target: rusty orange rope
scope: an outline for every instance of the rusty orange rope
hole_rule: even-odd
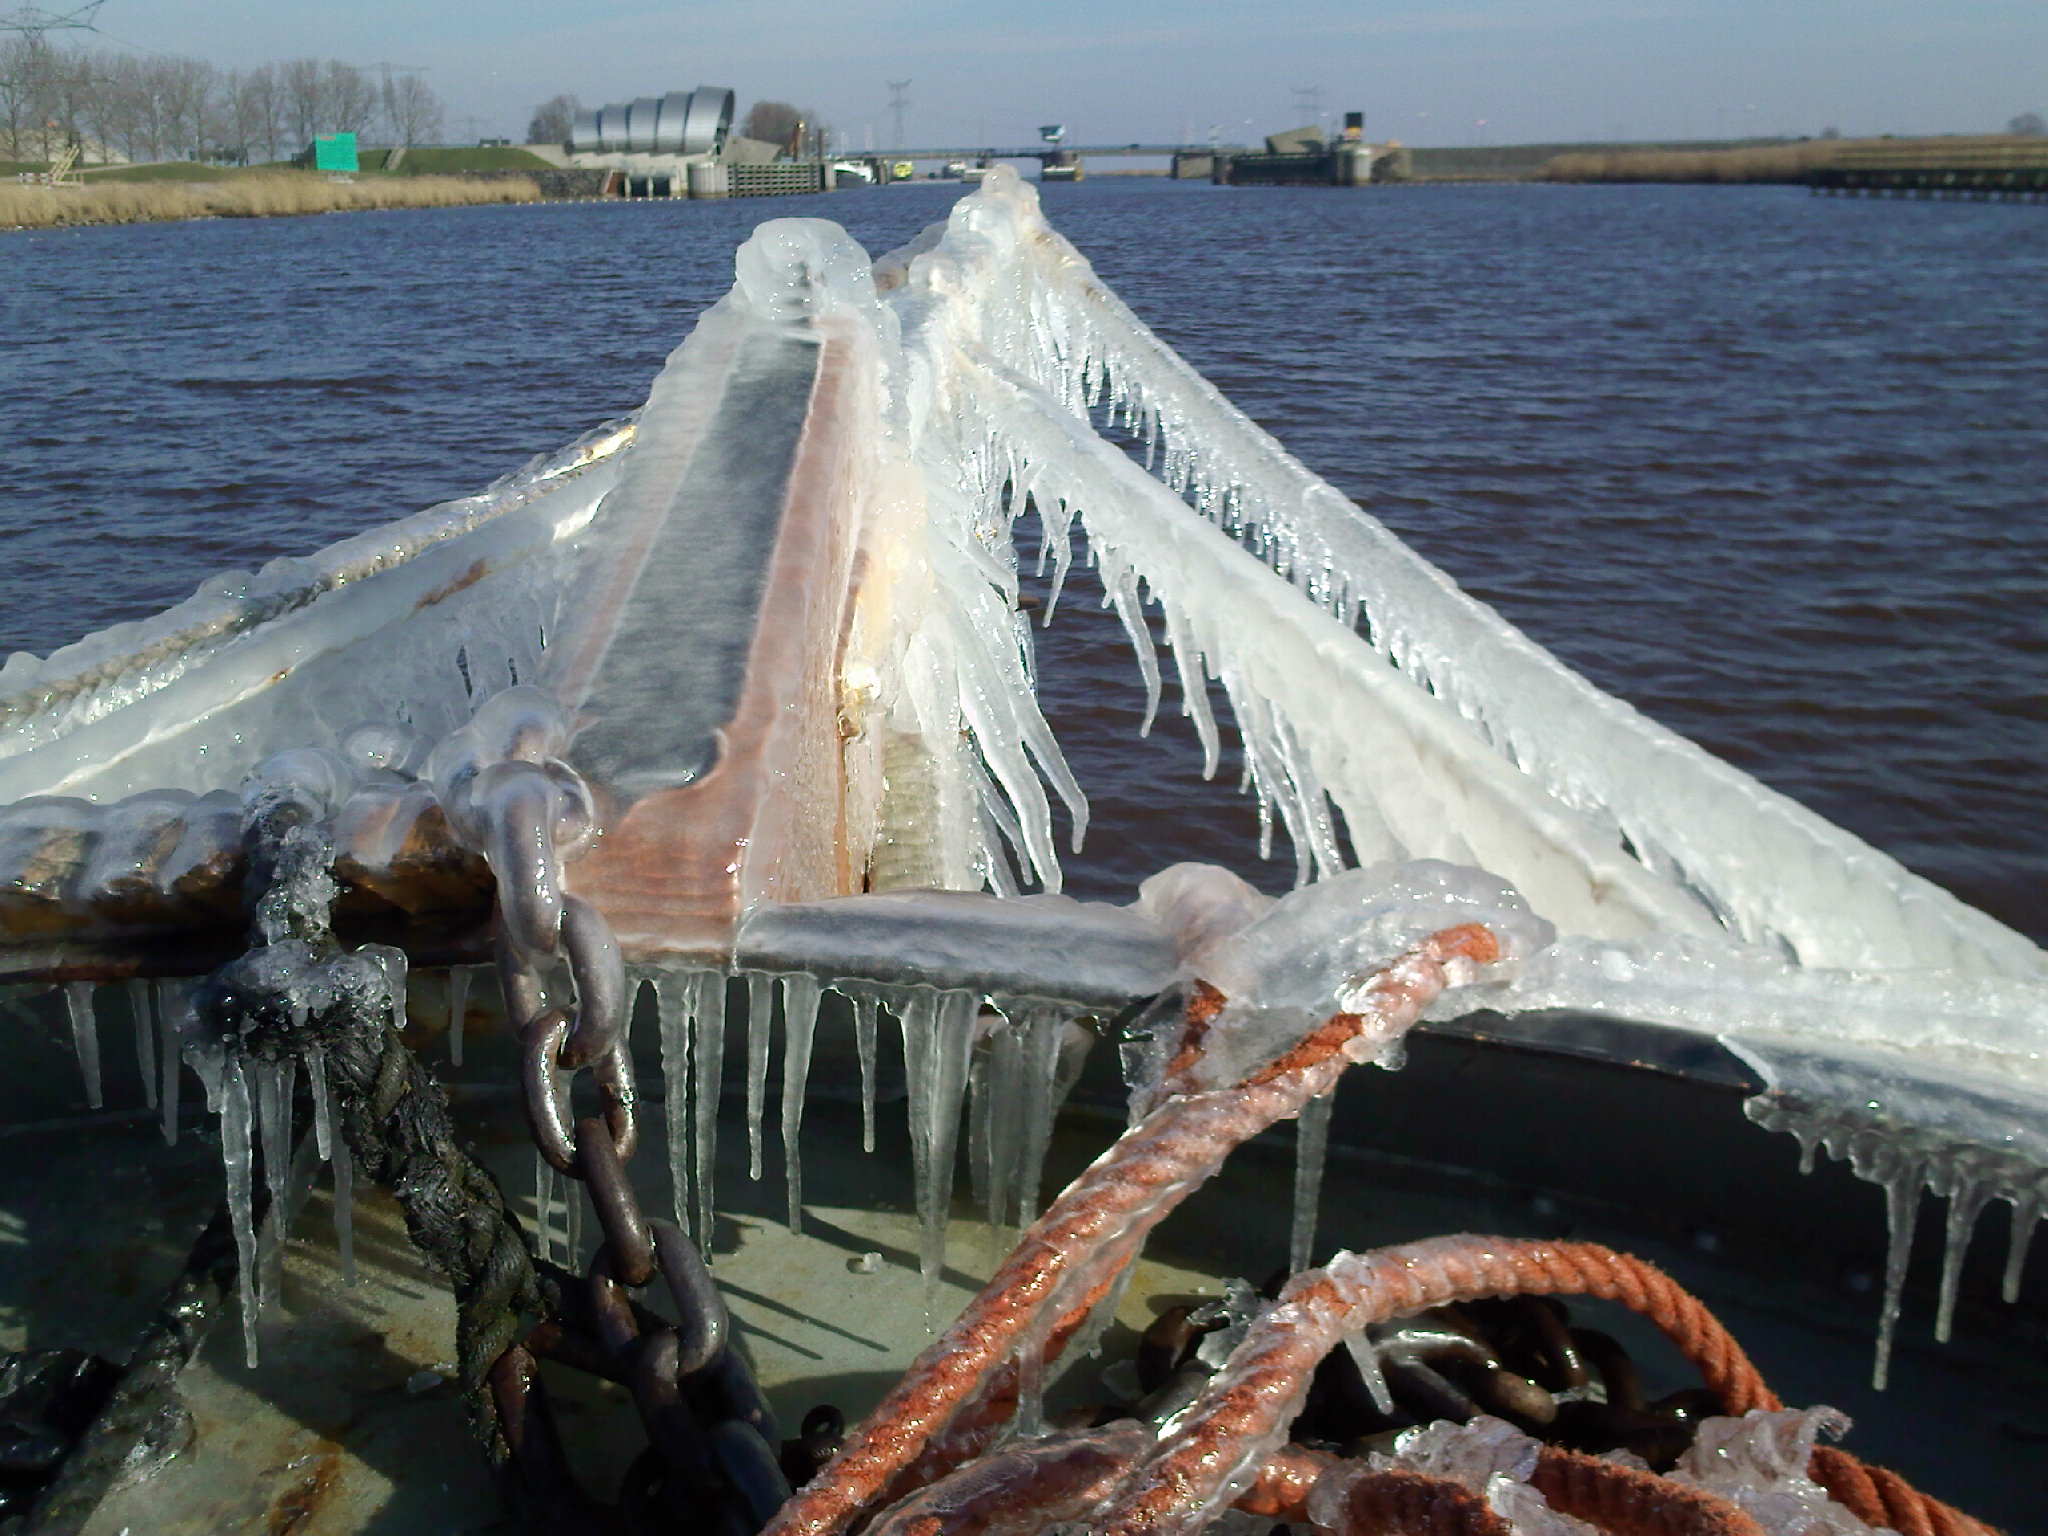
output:
[[[1756,1519],[1726,1500],[1707,1491],[1586,1454],[1546,1446],[1540,1454],[1531,1482],[1553,1509],[1584,1520],[1616,1536],[1765,1536]]]
[[[1838,1447],[1815,1447],[1809,1465],[1809,1476],[1828,1491],[1830,1498],[1870,1525],[1890,1528],[1903,1536],[1998,1536],[1996,1529],[1914,1488],[1905,1479],[1881,1467],[1869,1466]]]
[[[1232,1507],[1249,1514],[1294,1523],[1305,1521],[1308,1497],[1320,1477],[1344,1463],[1332,1455],[1291,1444],[1278,1448],[1265,1461],[1254,1480]]]
[[[1360,1474],[1346,1488],[1326,1517],[1313,1519],[1313,1528],[1321,1536],[1514,1536],[1511,1522],[1493,1511],[1484,1497],[1455,1482],[1401,1468]]]
[[[1656,1322],[1732,1415],[1783,1407],[1739,1346],[1708,1309],[1653,1265],[1595,1244],[1462,1236],[1351,1255],[1294,1279],[1211,1386],[1163,1441],[1106,1431],[1012,1448],[952,1473],[984,1449],[1018,1397],[1019,1358],[1053,1359],[1157,1223],[1220,1164],[1231,1149],[1332,1086],[1347,1066],[1403,1032],[1446,985],[1448,962],[1498,958],[1494,935],[1477,924],[1442,931],[1371,978],[1357,1012],[1336,1014],[1237,1085],[1203,1088],[1200,1055],[1225,999],[1197,983],[1172,1057],[1144,1117],[1062,1193],[952,1327],[927,1350],[828,1466],[777,1513],[762,1536],[837,1536],[880,1498],[893,1504],[876,1531],[893,1536],[988,1536],[1094,1511],[1100,1536],[1133,1536],[1180,1527],[1220,1493],[1251,1448],[1283,1434],[1314,1367],[1345,1332],[1443,1303],[1527,1294],[1586,1294],[1617,1302]],[[1760,1536],[1754,1521],[1717,1496],[1594,1458],[1546,1448],[1533,1483],[1558,1508],[1624,1536]],[[1339,1526],[1344,1535],[1500,1536],[1501,1518],[1458,1486],[1405,1471],[1348,1474]],[[1837,1449],[1815,1449],[1809,1472],[1851,1513],[1909,1536],[1996,1536],[1996,1532]],[[1236,1505],[1251,1514],[1302,1520],[1312,1488],[1339,1463],[1289,1447],[1270,1455]]]
[[[1733,1413],[1782,1406],[1737,1343],[1702,1304],[1651,1264],[1597,1245],[1467,1235],[1344,1255],[1327,1268],[1295,1276],[1170,1437],[1116,1490],[1116,1514],[1103,1536],[1141,1536],[1217,1495],[1235,1463],[1225,1448],[1272,1441],[1298,1406],[1300,1387],[1342,1336],[1372,1323],[1442,1304],[1521,1294],[1591,1294],[1622,1303],[1657,1323]]]
[[[1102,1536],[1141,1536],[1215,1495],[1233,1462],[1228,1447],[1255,1444],[1285,1427],[1297,1390],[1343,1332],[1447,1302],[1520,1294],[1588,1294],[1617,1302],[1651,1319],[1698,1370],[1731,1415],[1783,1407],[1739,1345],[1704,1305],[1648,1262],[1592,1244],[1468,1236],[1432,1240],[1343,1257],[1329,1268],[1297,1276],[1171,1436],[1115,1490],[1115,1513]],[[1894,1474],[1868,1468],[1837,1449],[1816,1450],[1812,1475],[1852,1512],[1911,1536],[1988,1536],[1991,1529],[1920,1493]]]
[[[1482,925],[1466,924],[1438,932],[1373,976],[1357,1013],[1338,1014],[1251,1080],[1233,1087],[1178,1095],[1160,1104],[1062,1192],[951,1328],[922,1353],[874,1413],[850,1434],[838,1455],[779,1511],[762,1536],[831,1536],[915,1463],[930,1477],[979,1448],[979,1434],[957,1436],[957,1450],[936,1460],[925,1453],[987,1386],[989,1378],[1020,1345],[1029,1347],[1029,1331],[1070,1282],[1083,1278],[1075,1302],[1102,1284],[1089,1261],[1150,1229],[1194,1189],[1233,1148],[1329,1089],[1352,1061],[1348,1048],[1397,1038],[1447,985],[1447,965],[1459,959],[1488,964],[1500,956],[1498,940]]]

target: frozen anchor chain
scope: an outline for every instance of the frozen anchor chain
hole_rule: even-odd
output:
[[[701,1258],[677,1226],[644,1214],[626,1168],[638,1144],[637,1103],[628,1035],[632,998],[612,927],[593,904],[564,890],[564,866],[593,843],[599,831],[588,786],[557,754],[567,742],[566,721],[552,699],[537,689],[515,688],[493,697],[438,753],[433,771],[457,833],[485,856],[497,884],[496,959],[509,1017],[520,1032],[524,1102],[540,1159],[587,1190],[601,1235],[586,1278],[564,1282],[561,1311],[503,1352],[489,1371],[492,1395],[531,1514],[546,1518],[582,1511],[534,1368],[537,1355],[574,1364],[629,1386],[650,1441],[621,1488],[621,1514],[630,1530],[674,1529],[678,1521],[741,1533],[759,1529],[790,1494],[778,1461],[779,1429],[731,1335],[729,1316]],[[598,1088],[601,1113],[577,1118],[571,1097],[574,1077],[587,1069]],[[681,1321],[673,1324],[633,1299],[659,1276]],[[566,961],[566,1008],[551,1001],[549,970]]]

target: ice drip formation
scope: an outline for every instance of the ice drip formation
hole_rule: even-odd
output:
[[[1407,1027],[1472,1011],[1601,1013],[1724,1043],[1766,1084],[1748,1112],[1886,1187],[1893,1228],[1877,1349],[1882,1381],[1922,1187],[1950,1199],[1943,1336],[1968,1235],[1988,1201],[2012,1205],[2011,1295],[2048,1188],[2048,963],[2037,946],[1578,678],[1290,456],[1149,331],[1043,219],[1032,189],[1000,169],[916,241],[877,260],[823,220],[772,220],[738,252],[736,283],[670,358],[642,411],[490,488],[303,558],[217,578],[168,613],[0,668],[0,950],[18,987],[59,983],[89,1101],[100,1102],[96,988],[126,987],[144,1071],[174,1136],[184,1062],[217,1112],[252,1354],[264,1280],[250,1210],[257,1166],[282,1179],[301,1074],[347,1242],[348,1142],[335,1129],[320,1021],[354,1008],[404,1021],[407,965],[449,965],[454,998],[483,992],[488,958],[515,1028],[557,1017],[542,1075],[593,1069],[614,1106],[633,1102],[627,1027],[643,989],[657,1018],[676,1226],[708,1244],[727,1049],[745,1052],[744,1128],[755,1178],[778,1123],[792,1228],[803,1221],[801,1135],[813,1042],[828,993],[848,999],[871,1146],[884,1020],[901,1043],[924,1271],[937,1275],[963,1155],[993,1220],[1026,1230],[1008,1266],[774,1529],[832,1531],[909,1496],[877,1529],[1202,1529],[1276,1479],[1308,1363],[1362,1329],[1388,1274],[1451,1266],[1482,1296],[1507,1240],[1461,1239],[1398,1259],[1345,1255],[1296,1279],[1177,1421],[995,1443],[1001,1424],[1035,1425],[1045,1363],[1085,1332],[1152,1225],[1242,1140],[1283,1117],[1303,1124],[1292,1269],[1307,1271],[1330,1088],[1350,1063],[1394,1065]],[[1225,749],[1213,697],[1227,702],[1263,844],[1292,851],[1295,890],[1275,899],[1212,867],[1170,864],[1120,906],[1063,897],[1057,821],[1084,836],[1088,804],[1039,707],[1013,531],[1035,518],[1055,623],[1070,562],[1087,559],[1133,648],[1152,730],[1168,663],[1212,777]],[[1348,1531],[1417,1478],[1458,1483],[1503,1530],[1568,1530],[1576,1471],[1505,1426],[1479,1421],[1403,1444],[1398,1464],[1302,1470],[1290,1517]],[[1690,1456],[1684,1475],[1772,1530],[1867,1529],[1828,1497],[1812,1440],[1826,1415],[1788,1415],[1757,1384]],[[1133,1129],[1041,1214],[1039,1179],[1068,1059],[1094,1024],[1153,998],[1126,1058]],[[581,1134],[563,1115],[537,1127],[543,1212]],[[991,1496],[1022,1523],[974,1524]]]

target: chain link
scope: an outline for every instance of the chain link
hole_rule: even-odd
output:
[[[737,1535],[759,1529],[789,1496],[775,1418],[734,1343],[729,1315],[699,1253],[675,1223],[646,1217],[626,1169],[638,1143],[637,1095],[627,1030],[632,999],[615,935],[592,903],[562,890],[561,862],[595,835],[589,795],[564,764],[502,761],[479,772],[475,799],[515,824],[490,827],[487,843],[519,854],[502,887],[496,924],[497,964],[510,1017],[520,1033],[523,1104],[540,1157],[588,1191],[602,1237],[584,1280],[564,1285],[562,1315],[547,1320],[501,1358],[490,1378],[514,1461],[535,1512],[554,1518],[577,1498],[534,1364],[536,1354],[622,1382],[630,1389],[651,1447],[634,1461],[621,1489],[619,1511],[631,1531],[706,1529]],[[660,1278],[680,1321],[673,1323],[641,1305],[634,1294]],[[597,1091],[599,1113],[578,1118],[574,1109],[574,1079],[587,1070]],[[546,970],[557,957],[566,961],[572,1006],[550,1002]]]

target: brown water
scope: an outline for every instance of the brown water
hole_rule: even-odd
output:
[[[1837,201],[1779,188],[1429,187],[1357,194],[1116,180],[1046,189],[1051,216],[1143,318],[1299,456],[1595,681],[2037,938],[2048,939],[2038,766],[2048,754],[2048,442],[2039,407],[2048,328],[2038,282],[2048,229],[2024,206]],[[545,206],[126,227],[0,236],[0,398],[8,474],[0,498],[0,646],[40,650],[176,601],[209,572],[295,552],[459,493],[639,402],[660,360],[729,281],[731,252],[755,222],[772,216],[831,216],[879,251],[944,213],[958,187],[918,185],[767,203]],[[1095,804],[1098,830],[1074,877],[1081,891],[1118,895],[1168,858],[1216,858],[1251,870],[1247,803],[1198,779],[1199,756],[1170,696],[1152,741],[1134,737],[1143,697],[1113,625],[1071,603],[1044,642],[1048,706]],[[1291,858],[1259,874],[1284,884]]]

